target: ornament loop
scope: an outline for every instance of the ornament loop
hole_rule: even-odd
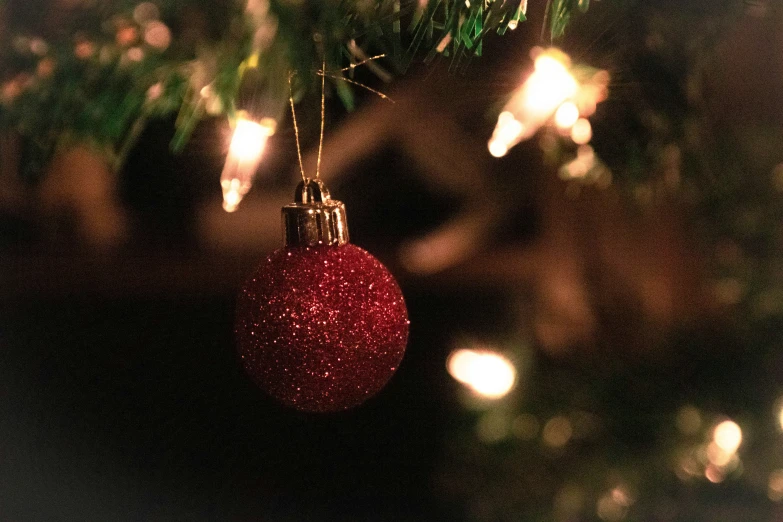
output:
[[[297,187],[295,192],[294,201],[301,204],[324,203],[330,200],[330,193],[323,182],[318,179],[311,179],[307,178],[307,183],[304,181],[300,182]]]
[[[349,240],[345,208],[342,202],[331,199],[329,191],[320,179],[307,179],[299,183],[296,190],[293,203],[286,205],[282,208],[282,219],[285,247],[323,245],[329,245],[334,246],[346,244]]]

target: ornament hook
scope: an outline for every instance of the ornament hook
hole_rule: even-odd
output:
[[[294,199],[296,203],[302,204],[325,203],[331,200],[329,191],[321,180],[317,178],[315,179],[306,178],[305,180],[299,183],[296,189]]]

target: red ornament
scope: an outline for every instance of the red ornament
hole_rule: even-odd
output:
[[[236,329],[239,352],[244,368],[261,388],[284,404],[301,410],[320,412],[343,410],[358,405],[376,393],[386,384],[400,364],[407,342],[409,323],[403,296],[394,278],[378,260],[362,249],[348,242],[343,203],[331,200],[319,180],[299,185],[297,198],[301,201],[283,208],[287,246],[272,253],[245,284],[238,299]]]

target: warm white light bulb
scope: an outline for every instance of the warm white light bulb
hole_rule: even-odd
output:
[[[478,395],[491,399],[498,399],[509,393],[515,384],[516,378],[516,370],[513,364],[505,357],[498,353],[490,351],[479,351],[467,349],[461,349],[452,353],[447,363],[447,369],[453,378],[473,390]]]
[[[570,63],[566,55],[555,51],[542,52],[536,57],[533,72],[515,92],[505,107],[499,118],[492,138],[488,144],[491,155],[498,157],[505,155],[509,149],[518,143],[531,137],[555,115],[556,123],[562,127],[568,128],[579,119],[579,109],[571,100],[575,99],[580,90],[580,85],[569,69]]]
[[[228,154],[221,176],[221,185],[223,193],[223,208],[228,212],[235,211],[244,196],[250,188],[268,139],[275,131],[275,120],[264,119],[259,123],[240,115],[237,121],[231,141]]]
[[[575,96],[579,88],[578,83],[563,63],[548,55],[541,55],[536,59],[534,72],[525,83],[524,109],[537,119],[548,119],[564,101]]]

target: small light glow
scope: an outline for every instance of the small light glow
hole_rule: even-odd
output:
[[[783,192],[783,162],[774,167],[772,174],[772,183],[774,188],[779,192]]]
[[[554,119],[557,126],[562,129],[570,129],[576,122],[579,118],[579,109],[573,102],[567,101],[560,105],[560,106],[555,113]]]
[[[783,405],[781,405],[781,406],[778,413],[778,421],[780,429],[783,430]]]
[[[571,129],[571,139],[577,144],[586,144],[592,139],[592,128],[590,122],[585,118],[579,118],[573,125]]]
[[[142,2],[134,8],[133,15],[134,20],[139,24],[144,24],[159,17],[159,9],[153,2]]]
[[[774,502],[779,502],[783,500],[783,469],[777,469],[770,473],[768,483],[768,498]]]
[[[692,454],[688,453],[683,455],[679,462],[679,466],[677,470],[678,475],[683,481],[691,477],[697,476],[701,474],[701,466],[697,459]]]
[[[513,364],[501,354],[491,351],[460,349],[452,353],[447,362],[447,369],[452,377],[472,390],[477,394],[488,399],[498,399],[508,394],[514,386],[516,378],[516,370]]]
[[[569,420],[563,416],[556,416],[549,420],[545,425],[543,429],[542,435],[544,443],[549,446],[555,448],[560,448],[566,445],[572,437],[573,433],[573,429]]]
[[[268,138],[275,132],[275,121],[270,119],[263,119],[260,123],[247,119],[243,114],[237,120],[225,165],[221,177],[221,185],[223,192],[223,208],[228,212],[234,212],[244,196],[250,188]]]
[[[602,520],[606,520],[608,522],[613,522],[618,521],[624,518],[627,512],[627,508],[626,505],[620,504],[615,501],[611,493],[607,493],[598,500],[596,504],[596,513]]]
[[[446,48],[451,41],[452,37],[450,33],[443,37],[443,38],[439,43],[436,48],[437,53],[443,53]]]
[[[148,88],[146,95],[148,100],[152,101],[156,100],[163,94],[164,90],[163,84],[161,82],[157,82]]]
[[[739,447],[742,441],[742,430],[736,423],[730,420],[726,420],[717,425],[713,432],[713,440],[720,449],[731,454],[735,453]]]
[[[74,53],[78,58],[82,59],[86,59],[93,55],[95,48],[94,44],[88,41],[81,41],[75,45]]]
[[[726,467],[732,460],[735,456],[734,452],[726,451],[719,446],[714,441],[707,446],[706,453],[709,462],[721,468]]]
[[[565,180],[572,179],[585,179],[595,168],[597,164],[594,150],[588,145],[583,145],[578,148],[576,158],[562,166],[559,173],[561,178]]]
[[[722,482],[725,478],[723,471],[718,467],[710,463],[705,470],[705,478],[713,483],[718,483]]]
[[[633,504],[635,500],[634,497],[628,489],[622,486],[617,486],[610,491],[612,500],[616,503],[622,506],[629,506]]]
[[[171,33],[168,27],[164,23],[157,21],[152,21],[146,26],[144,33],[144,39],[147,44],[160,50],[166,49],[169,45],[171,41]]]
[[[138,38],[138,30],[132,26],[126,25],[118,30],[116,34],[115,39],[116,43],[122,47],[127,47],[134,44]]]
[[[30,51],[34,54],[40,56],[44,56],[48,52],[49,48],[48,44],[43,40],[39,38],[33,38],[30,42]]]
[[[129,48],[126,54],[128,59],[135,62],[139,62],[143,60],[145,55],[144,51],[140,47],[135,47]]]

